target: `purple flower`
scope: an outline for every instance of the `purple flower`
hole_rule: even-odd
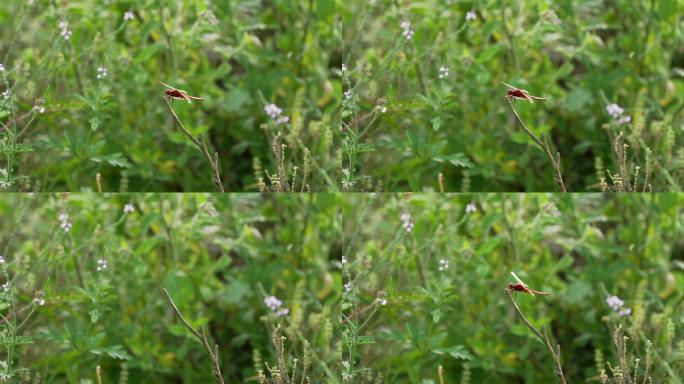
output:
[[[623,112],[624,114],[624,109],[622,108],[618,105],[614,103],[613,103],[606,106],[606,110],[612,117],[617,119]]]
[[[620,297],[614,296],[609,296],[606,300],[606,302],[611,309],[615,311],[618,311],[624,305],[624,301],[619,298]]]

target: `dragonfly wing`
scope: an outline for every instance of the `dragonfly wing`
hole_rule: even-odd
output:
[[[502,81],[503,84],[512,89],[518,89],[518,88],[506,83]]]
[[[535,294],[544,295],[549,295],[549,293],[535,290],[529,289],[529,290]]]
[[[526,286],[525,283],[523,283],[521,279],[512,271],[511,270],[511,275],[514,277],[517,282],[524,286]]]
[[[160,82],[160,83],[170,89],[177,89],[161,81]]]

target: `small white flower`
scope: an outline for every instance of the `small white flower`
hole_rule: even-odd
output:
[[[466,17],[465,17],[467,21],[475,20],[476,19],[476,15],[475,12],[471,11],[470,11],[466,13]]]
[[[0,256],[0,264],[4,264],[5,262],[5,260],[3,256]]]
[[[346,265],[348,261],[347,260],[345,256],[342,256],[341,258],[341,262],[344,266],[345,263]]]
[[[414,34],[414,32],[411,28],[411,23],[408,21],[402,21],[400,24],[401,29],[403,30],[402,34],[406,40],[411,40]]]
[[[345,98],[346,99],[348,100],[352,98],[353,94],[351,89],[349,89],[345,91],[344,92],[343,94]]]
[[[69,222],[64,222],[60,224],[60,228],[66,233],[69,232],[72,227],[72,224]]]
[[[346,72],[347,70],[347,66],[343,63],[342,62],[341,68],[342,72]]]
[[[65,21],[61,21],[58,25],[59,29],[61,30],[60,32],[60,36],[65,40],[69,40],[70,36],[71,38],[72,33],[69,29],[69,23]]]
[[[380,106],[380,112],[384,114],[385,113],[386,113],[388,109],[387,108],[386,106],[382,106],[381,108]]]
[[[467,203],[466,210],[465,208],[466,213],[472,213],[476,212],[476,207],[474,203],[469,203],[468,205]]]
[[[103,78],[107,77],[108,73],[107,68],[103,66],[101,66],[97,68],[97,79],[99,80]]]
[[[37,298],[37,297],[33,299],[34,303],[40,306],[46,305],[45,304],[45,300],[41,298]]]
[[[10,95],[10,92],[8,88],[7,90],[5,90],[2,94],[3,98],[5,99],[9,99]]]
[[[9,286],[9,282],[5,282],[7,283],[2,284],[2,290],[6,292],[9,291],[10,287]]]
[[[97,262],[97,267],[96,269],[98,272],[106,270],[108,266],[107,260],[105,259],[99,259]]]
[[[346,179],[342,181],[342,189],[344,190],[348,190],[352,189],[355,183],[355,181],[350,181]]]
[[[275,122],[276,125],[280,125],[285,124],[289,122],[289,116],[284,115],[279,117],[278,117]]]
[[[134,19],[134,16],[133,12],[129,11],[128,11],[124,13],[124,21],[129,21]]]
[[[449,267],[449,260],[445,258],[446,259],[440,259],[439,261],[439,265],[438,269],[440,272],[443,271],[447,270]]]
[[[0,64],[0,72],[4,72],[5,71],[5,67],[4,64]]]
[[[617,119],[624,111],[624,109],[618,105],[614,103],[613,103],[606,106],[606,110],[613,118]]]
[[[60,221],[60,227],[65,233],[70,231],[72,227],[72,225],[69,221],[69,215],[65,213],[60,213],[58,217],[58,221]]]
[[[414,227],[414,225],[411,220],[411,216],[409,212],[405,212],[400,215],[400,220],[402,221],[402,225],[403,229],[407,232],[410,233]]]
[[[622,308],[618,313],[619,316],[622,317],[623,317],[631,315],[632,310],[630,309],[632,308]]]
[[[443,79],[448,77],[449,75],[449,68],[445,66],[441,66],[439,69],[439,76],[438,74],[439,79]]]
[[[345,283],[343,287],[346,292],[350,292],[352,288],[352,286],[351,282],[346,282],[348,283]]]
[[[383,306],[387,305],[387,300],[383,298],[377,298],[376,300],[378,304],[381,304],[379,305]]]
[[[45,112],[45,108],[41,106],[36,105],[36,106],[33,107],[33,110],[41,114],[43,114]]]
[[[285,316],[289,314],[289,309],[287,308],[282,308],[278,310],[277,309],[276,313],[275,313],[277,317],[281,317]]]
[[[134,211],[134,207],[132,203],[128,203],[124,205],[123,212],[126,213],[130,213]]]

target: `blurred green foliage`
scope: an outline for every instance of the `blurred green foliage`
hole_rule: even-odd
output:
[[[4,320],[1,328],[0,371],[13,382],[96,383],[96,366],[101,366],[103,383],[170,383],[213,383],[209,359],[199,342],[177,321],[161,290],[167,288],[181,312],[196,327],[202,326],[219,347],[221,367],[227,383],[255,382],[259,368],[270,378],[266,365],[276,366],[277,355],[270,335],[279,323],[286,338],[283,353],[290,378],[296,362],[296,377],[301,377],[305,366],[312,383],[339,383],[340,352],[338,326],[341,279],[337,261],[340,244],[340,222],[330,220],[338,208],[336,195],[292,196],[177,194],[137,195],[5,195],[0,198],[0,253],[3,257],[0,300]],[[277,297],[290,314],[278,316],[265,305],[264,298],[271,295]],[[15,336],[12,330],[23,322]]]
[[[540,103],[514,102],[522,119],[536,135],[545,135],[560,154],[565,184],[570,191],[597,191],[602,177],[611,188],[617,184],[608,174],[617,175],[620,161],[612,146],[621,130],[628,145],[623,182],[643,181],[646,167],[652,170],[648,182],[655,191],[680,191],[684,185],[684,151],[681,146],[684,122],[684,33],[681,1],[569,1],[551,2],[543,0],[507,1],[380,0],[369,2],[345,2],[343,7],[344,89],[347,93],[343,103],[345,188],[352,190],[418,191],[439,190],[438,175],[443,173],[445,191],[556,191],[551,170],[544,153],[523,133],[504,99],[507,89],[502,81],[549,99]],[[611,116],[606,108],[615,102],[623,111]]]
[[[96,190],[96,174],[102,174],[102,191],[214,191],[206,159],[175,126],[163,99],[162,81],[208,100],[191,104],[177,102],[173,105],[182,122],[195,136],[203,135],[210,147],[218,153],[222,179],[227,191],[256,191],[259,176],[268,181],[265,171],[273,174],[278,164],[271,140],[282,131],[281,142],[287,146],[282,164],[291,172],[294,165],[300,167],[296,178],[301,182],[303,164],[309,162],[308,184],[313,191],[336,189],[334,174],[340,170],[335,141],[341,87],[332,58],[339,49],[341,28],[335,28],[336,0],[272,1],[245,0],[241,1],[162,0],[68,1],[0,1],[0,62],[6,69],[0,76],[0,90],[10,92],[7,98],[0,98],[0,121],[5,125],[0,132],[0,170],[4,189],[54,191]],[[263,110],[269,102],[277,105],[290,122],[278,125]]]
[[[560,345],[563,370],[568,383],[597,382],[602,369],[612,376],[607,364],[617,367],[613,332],[621,323],[627,339],[625,357],[632,376],[636,358],[640,358],[638,374],[641,383],[648,354],[651,364],[649,375],[654,383],[681,383],[684,376],[684,223],[682,219],[683,195],[661,194],[647,196],[586,194],[565,196],[554,194],[439,195],[435,194],[401,195],[382,194],[373,196],[353,195],[344,200],[343,226],[345,265],[343,272],[343,373],[355,383],[439,383],[438,366],[444,366],[444,383],[554,383],[553,362],[540,340],[519,320],[504,290],[509,282],[515,282],[509,272],[514,271],[532,288],[552,293],[548,296],[515,295],[522,311],[536,327],[545,326]],[[606,300],[614,294],[624,302],[613,310]],[[647,353],[648,339],[652,344]]]

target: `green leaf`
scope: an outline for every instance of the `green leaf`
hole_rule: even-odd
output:
[[[240,302],[246,295],[250,290],[250,285],[247,283],[237,279],[232,278],[228,285],[224,290],[223,301],[227,304],[236,304]]]
[[[93,132],[96,131],[99,127],[101,123],[101,121],[97,116],[95,117],[94,117],[89,120],[90,124],[90,127]]]
[[[493,237],[488,239],[477,249],[475,253],[478,255],[487,255],[494,251],[499,245],[502,241],[502,237]]]
[[[141,63],[149,61],[160,49],[161,48],[158,44],[154,44],[154,45],[149,46],[140,51],[134,58],[133,62],[136,63]]]
[[[501,46],[497,44],[486,47],[477,57],[477,61],[481,63],[490,61],[501,49]]]
[[[442,313],[440,309],[436,309],[432,311],[432,318],[434,323],[437,324],[441,319],[443,314]]]
[[[121,360],[130,360],[132,357],[127,351],[123,349],[121,345],[116,345],[103,348],[99,348],[91,350],[91,352],[97,355],[101,355],[104,354],[114,359]]]
[[[113,166],[121,168],[129,168],[133,165],[125,158],[124,158],[122,154],[117,152],[118,153],[114,153],[106,155],[93,157],[89,160],[96,162],[105,162]]]
[[[582,88],[575,88],[569,93],[564,102],[564,105],[566,109],[572,112],[579,112],[586,108],[585,107],[593,102],[594,98],[591,93],[587,90]]]
[[[462,345],[453,345],[455,346],[434,349],[432,352],[441,355],[447,354],[457,359],[466,360],[473,360],[473,355]]]
[[[433,160],[439,162],[448,162],[457,167],[468,168],[473,167],[473,163],[462,153],[455,153],[449,155],[437,156],[433,157]]]
[[[181,312],[181,313],[185,313],[184,311],[192,301],[194,303],[194,291],[192,282],[185,272],[175,269],[171,269],[166,275],[163,280],[164,286],[167,290]]]
[[[678,5],[676,0],[659,0],[658,9],[659,16],[664,19],[674,19],[677,14],[678,10],[677,11]]]
[[[226,96],[226,101],[224,104],[224,110],[228,112],[232,112],[239,111],[250,100],[251,96],[249,92],[241,88],[237,87],[233,87]]]
[[[442,120],[438,115],[431,120],[432,125],[432,129],[436,132],[441,128],[442,124]]]

